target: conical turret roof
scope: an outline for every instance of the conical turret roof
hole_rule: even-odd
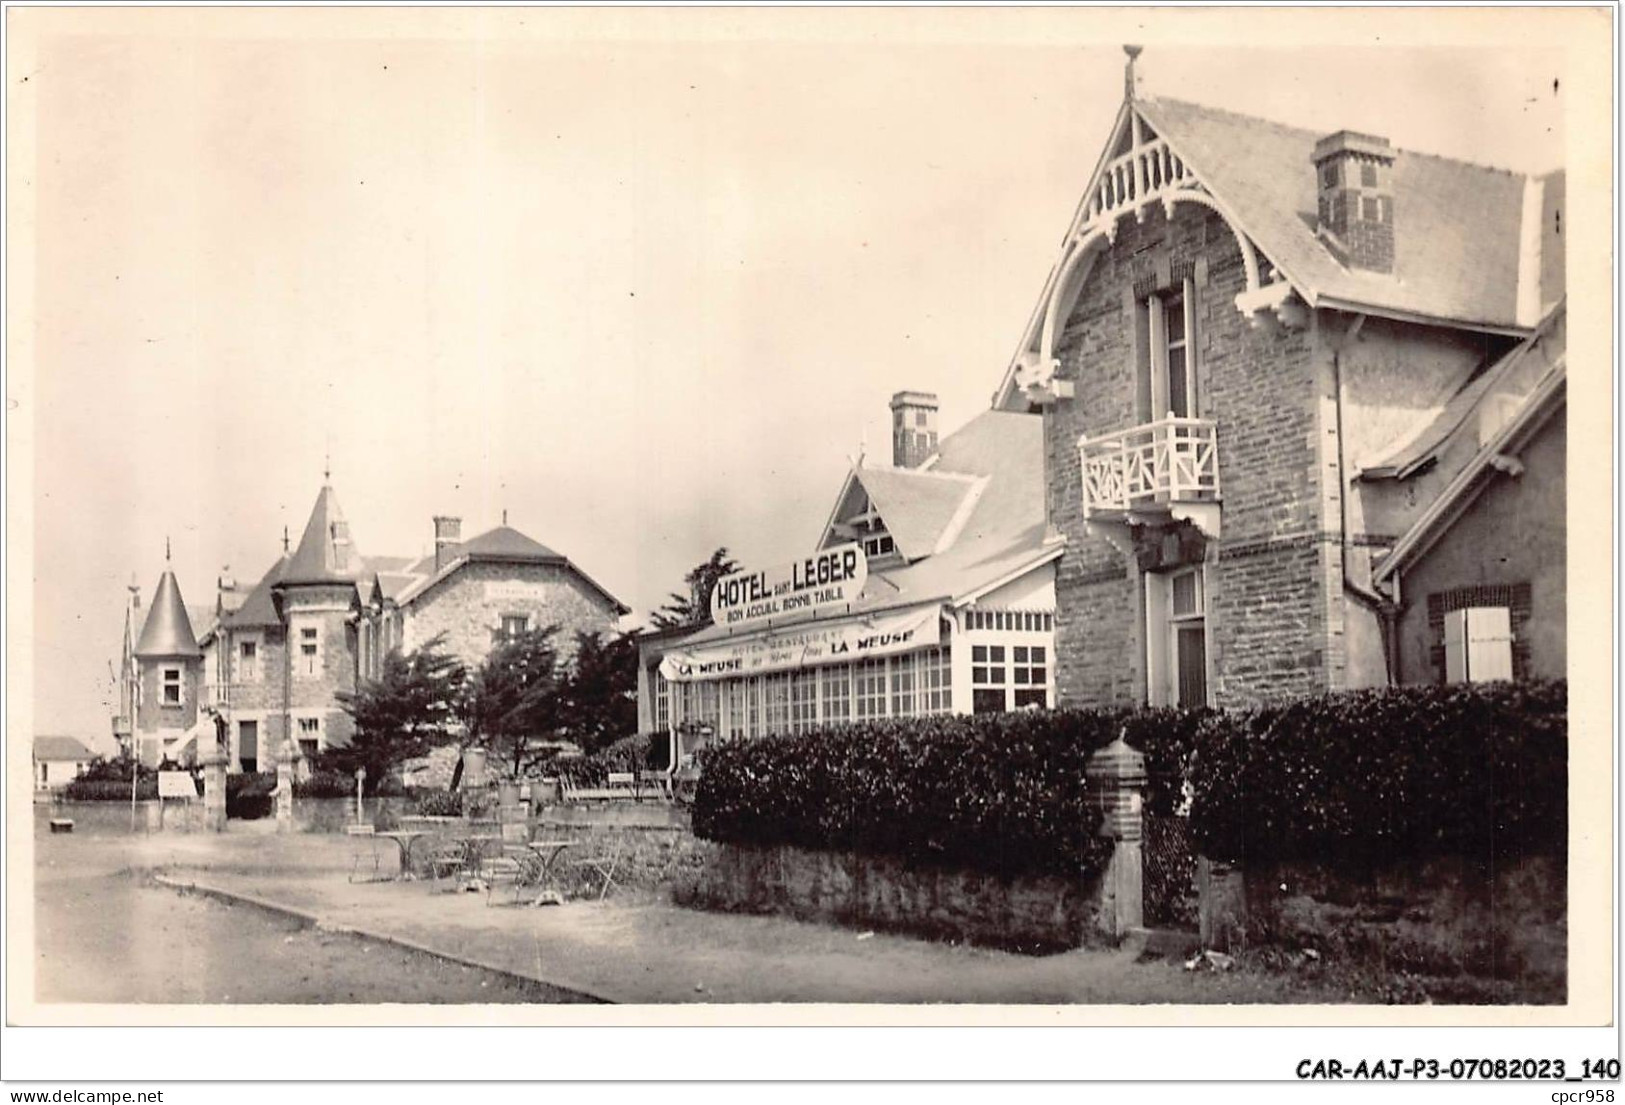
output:
[[[348,526],[331,485],[324,485],[319,494],[300,542],[279,582],[280,587],[316,583],[354,583],[361,575],[364,567],[361,556],[351,541]]]
[[[157,586],[147,617],[135,649],[135,655],[139,657],[193,657],[201,655],[174,573],[167,565]]]

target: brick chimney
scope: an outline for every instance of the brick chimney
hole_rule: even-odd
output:
[[[1394,271],[1394,198],[1392,188],[1392,174],[1395,152],[1386,138],[1344,130],[1321,139],[1315,146],[1312,157],[1317,175],[1319,230],[1329,239],[1349,267],[1387,275]]]
[[[448,551],[460,543],[461,518],[445,516],[435,516],[433,520],[435,535],[435,555],[434,566],[437,573],[448,561]]]
[[[916,468],[937,451],[937,439],[936,418],[938,406],[937,396],[933,393],[910,391],[900,391],[890,399],[890,408],[893,414],[893,466],[900,468]]]

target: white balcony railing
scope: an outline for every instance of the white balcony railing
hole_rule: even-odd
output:
[[[1215,423],[1210,420],[1170,417],[1096,438],[1079,438],[1083,485],[1084,516],[1106,512],[1124,512],[1163,503],[1214,502],[1219,497],[1219,485]]]
[[[229,685],[216,682],[204,683],[202,701],[202,705],[207,708],[216,708],[229,704]]]
[[[1126,210],[1135,210],[1184,184],[1194,183],[1195,177],[1159,136],[1106,164],[1089,203],[1090,220],[1115,217]]]

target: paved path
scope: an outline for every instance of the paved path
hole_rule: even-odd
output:
[[[425,883],[350,884],[345,877],[353,841],[323,835],[252,836],[230,833],[222,836],[156,837],[131,843],[109,838],[78,838],[78,845],[125,855],[134,867],[164,869],[173,879],[272,901],[323,919],[329,926],[356,929],[604,1000],[642,1004],[689,1002],[959,1003],[1000,1004],[1301,1002],[1339,999],[1287,976],[1255,973],[1193,974],[1165,961],[1137,962],[1122,952],[1088,951],[1033,957],[769,917],[724,915],[686,910],[658,901],[620,898],[540,908],[486,905],[482,895],[436,893]]]

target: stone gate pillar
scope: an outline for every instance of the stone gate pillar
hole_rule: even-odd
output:
[[[275,795],[275,813],[278,832],[290,832],[293,828],[293,788],[295,765],[299,755],[298,747],[289,736],[284,739],[278,753],[276,762],[277,784]]]
[[[204,786],[203,804],[204,818],[205,831],[224,832],[226,827],[226,755],[224,749],[216,745],[204,750],[201,757]]]
[[[1086,774],[1093,803],[1104,814],[1099,833],[1116,843],[1101,880],[1101,901],[1100,926],[1110,935],[1119,939],[1144,926],[1143,903],[1143,793],[1147,780],[1144,755],[1127,745],[1121,737],[1094,753],[1086,764]]]

